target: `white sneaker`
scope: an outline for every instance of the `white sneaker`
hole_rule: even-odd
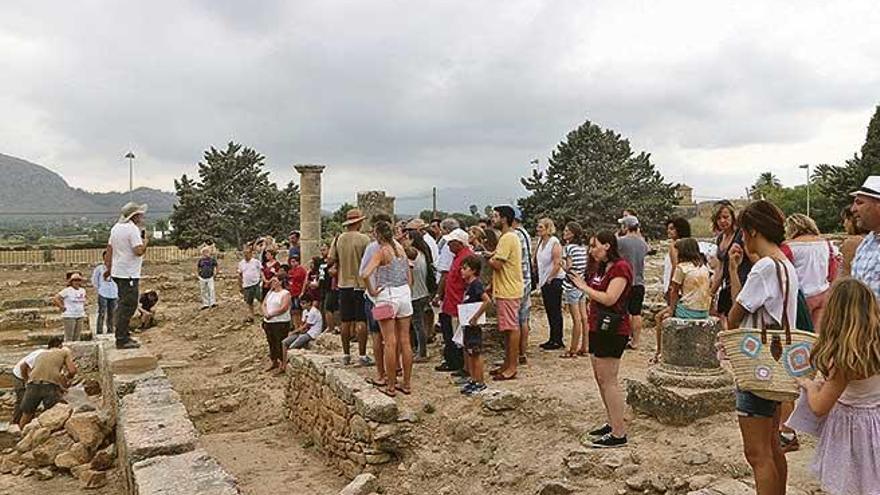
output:
[[[365,367],[374,365],[374,361],[368,356],[364,355],[359,357],[359,361],[360,365]]]

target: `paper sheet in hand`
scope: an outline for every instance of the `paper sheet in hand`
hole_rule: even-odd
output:
[[[477,313],[482,305],[482,302],[474,302],[476,303],[458,304],[458,313],[459,321],[461,326],[467,326],[474,314]],[[477,320],[477,324],[486,324],[486,316],[484,312]]]

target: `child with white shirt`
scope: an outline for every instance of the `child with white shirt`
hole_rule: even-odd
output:
[[[102,334],[106,323],[106,334],[113,334],[115,330],[114,320],[117,301],[118,299],[118,288],[114,280],[110,277],[104,277],[107,270],[107,266],[110,262],[108,250],[104,250],[102,254],[103,261],[94,268],[91,278],[91,282],[97,293],[98,297],[98,310],[95,331],[96,334]]]
[[[320,307],[320,301],[315,299],[308,292],[302,296],[301,300],[303,307],[308,309],[303,311],[301,324],[298,329],[299,333],[295,333],[285,338],[282,342],[282,357],[281,370],[285,369],[287,361],[287,353],[288,349],[300,349],[304,348],[312,341],[316,340],[323,331],[323,319]]]
[[[62,312],[64,328],[64,341],[79,341],[81,335],[86,314],[85,310],[86,300],[86,292],[82,285],[82,274],[78,271],[66,273],[67,283],[68,285],[53,298],[53,302]]]

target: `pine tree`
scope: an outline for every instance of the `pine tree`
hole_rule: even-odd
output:
[[[286,238],[287,231],[299,225],[299,191],[297,186],[291,182],[284,190],[278,190],[277,186],[268,180],[268,171],[264,170],[264,157],[252,149],[230,142],[223,151],[212,147],[204,153],[204,161],[199,163],[199,182],[193,181],[185,175],[174,182],[179,201],[171,216],[171,221],[174,226],[172,238],[177,246],[186,247],[198,245],[209,236],[226,245],[238,246],[261,235],[271,235],[279,239]]]
[[[549,167],[543,173],[533,169],[531,176],[521,179],[521,183],[531,195],[519,201],[529,224],[544,216],[552,218],[559,224],[569,221],[577,221],[588,230],[595,231],[601,228],[616,228],[616,220],[625,208],[634,210],[640,218],[643,231],[653,235],[661,235],[665,219],[669,217],[676,203],[675,185],[666,182],[650,161],[650,154],[643,152],[636,154],[631,150],[629,142],[618,134],[588,121],[567,135],[566,140],[559,144],[549,160]]]
[[[837,166],[824,164],[817,167],[814,179],[817,186],[822,194],[832,199],[835,209],[839,210],[851,203],[850,193],[860,187],[869,175],[880,175],[880,105],[878,105],[868,127],[865,142],[861,149],[861,153],[855,155],[842,166]]]

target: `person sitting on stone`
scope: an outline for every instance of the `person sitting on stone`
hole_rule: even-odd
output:
[[[29,373],[27,386],[20,406],[21,418],[18,426],[23,429],[32,419],[41,404],[44,411],[49,409],[62,400],[64,389],[77,373],[77,368],[74,362],[72,353],[69,348],[62,347],[63,339],[59,336],[54,336],[49,340],[48,349],[37,356],[34,362],[34,367]]]
[[[692,319],[707,319],[712,300],[711,293],[711,274],[708,267],[704,262],[698,242],[691,237],[677,240],[674,247],[677,254],[677,262],[670,283],[668,308],[664,313],[675,318]],[[656,328],[656,353],[651,363],[659,362],[662,349],[662,318]]]
[[[155,325],[155,307],[159,300],[159,293],[155,290],[149,290],[140,296],[138,310],[138,316],[140,320],[140,330],[142,331],[150,328]]]

